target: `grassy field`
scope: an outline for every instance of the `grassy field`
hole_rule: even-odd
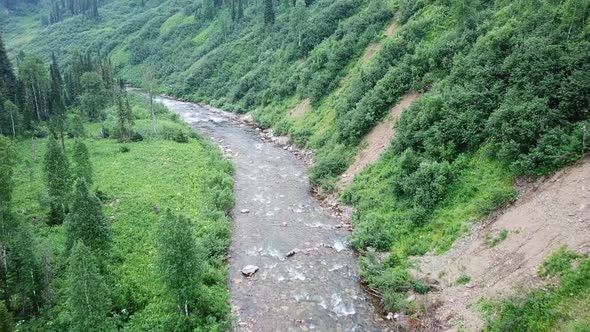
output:
[[[193,228],[198,244],[207,249],[201,280],[205,283],[199,300],[207,304],[210,312],[197,323],[205,330],[227,329],[229,311],[228,292],[226,286],[227,270],[223,257],[229,244],[230,222],[226,214],[233,204],[231,164],[223,159],[217,148],[200,138],[191,138],[187,144],[159,138],[147,138],[141,142],[124,144],[130,151],[122,153],[121,144],[109,139],[94,139],[97,125],[90,125],[85,143],[88,147],[95,174],[93,190],[103,202],[103,209],[112,226],[114,242],[107,277],[113,304],[113,318],[120,327],[130,331],[167,331],[177,315],[174,303],[165,290],[154,267],[156,230],[162,213],[167,209],[188,216],[193,222]],[[18,142],[20,160],[16,175],[17,182],[14,202],[18,214],[24,220],[35,221],[35,228],[40,236],[40,246],[50,251],[50,256],[56,268],[53,288],[60,290],[63,284],[64,248],[64,228],[46,226],[43,221],[48,209],[42,168],[46,139]],[[20,330],[52,330],[61,331],[67,328],[63,307],[65,293],[58,293],[58,305],[50,309],[39,320],[23,324]],[[181,127],[188,130],[183,124],[166,119],[160,119],[160,127]],[[74,140],[66,140],[66,148],[69,153]],[[141,130],[143,120],[139,119],[135,129]]]

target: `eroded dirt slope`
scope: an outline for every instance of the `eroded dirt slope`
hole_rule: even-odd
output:
[[[483,322],[473,304],[482,297],[493,297],[510,295],[517,289],[536,287],[541,282],[537,276],[538,267],[551,254],[564,245],[577,252],[586,253],[590,252],[590,157],[579,164],[566,168],[545,180],[527,184],[515,204],[493,220],[473,228],[470,233],[458,240],[450,251],[440,256],[426,256],[418,259],[417,277],[428,278],[438,280],[441,291],[427,296],[427,302],[441,301],[442,305],[437,311],[437,318],[446,323],[448,331],[462,328],[468,331],[477,331],[483,327]],[[468,276],[472,280],[465,285],[457,285],[457,279],[461,276]],[[500,235],[503,231],[507,236],[503,241]]]
[[[398,104],[391,109],[386,119],[372,129],[372,130],[362,141],[360,150],[355,157],[355,160],[343,174],[338,183],[338,188],[343,189],[353,181],[354,177],[369,165],[378,160],[381,155],[389,146],[395,134],[393,127],[395,123],[404,110],[420,97],[420,93],[416,92],[411,92],[402,97]]]

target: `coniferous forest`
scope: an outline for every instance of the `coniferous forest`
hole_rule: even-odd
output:
[[[359,277],[382,313],[401,313],[418,322],[425,322],[430,312],[411,298],[435,292],[437,287],[414,274],[416,257],[445,254],[471,227],[519,202],[518,183],[527,178],[528,184],[585,161],[590,147],[590,2],[583,0],[1,0],[0,77],[0,331],[222,331],[232,329],[228,262],[232,224],[234,167],[211,141],[192,129],[176,114],[154,100],[156,95],[166,95],[252,117],[263,130],[271,129],[274,136],[288,136],[294,148],[314,151],[308,179],[320,197],[336,197],[340,203],[354,208],[348,245],[358,253]],[[516,297],[482,299],[476,303],[486,331],[585,331],[590,324],[590,262],[585,251],[563,248],[544,259],[537,276],[546,286],[518,292]],[[396,132],[377,159],[343,186],[343,176],[370,142],[367,138],[409,94],[419,96],[388,129]],[[486,240],[491,249],[513,235],[507,232]],[[428,331],[425,325],[411,323],[403,328]],[[454,283],[471,285],[470,276],[462,276]]]

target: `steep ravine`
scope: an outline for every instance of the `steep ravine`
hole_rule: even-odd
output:
[[[234,329],[240,331],[383,331],[388,329],[386,323],[360,287],[355,255],[346,245],[347,230],[340,228],[340,221],[323,208],[311,194],[305,165],[292,154],[275,144],[262,142],[254,130],[236,121],[233,115],[217,110],[195,104],[164,98],[157,98],[201,133],[216,142],[232,160],[235,166],[235,186],[236,204],[232,213],[234,221],[230,254],[230,282],[232,311],[236,318]],[[242,275],[241,270],[246,265],[254,265],[260,268],[253,277],[248,278]]]

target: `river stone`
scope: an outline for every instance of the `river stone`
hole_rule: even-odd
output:
[[[248,209],[242,209],[241,212],[243,214],[247,214],[251,211]]]
[[[248,266],[244,266],[241,271],[244,276],[249,277],[253,276],[259,269],[259,267],[258,266],[250,265],[246,265]]]

